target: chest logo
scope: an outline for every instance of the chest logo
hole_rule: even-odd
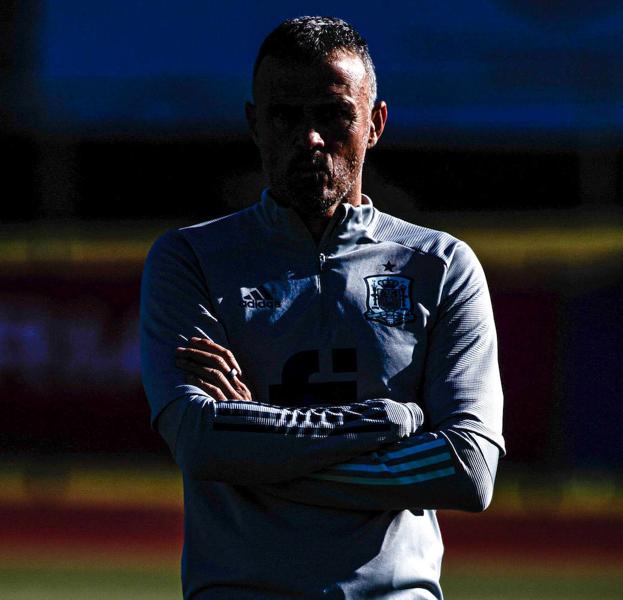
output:
[[[412,279],[394,275],[375,275],[365,277],[367,289],[367,309],[364,315],[368,320],[378,322],[392,327],[416,320],[412,311],[411,290]]]
[[[264,287],[260,286],[260,287],[251,289],[246,293],[244,293],[240,302],[241,307],[252,309],[263,309],[274,310],[281,307],[281,302],[275,299]]]

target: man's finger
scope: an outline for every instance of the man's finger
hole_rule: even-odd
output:
[[[192,363],[178,360],[176,365],[195,377],[207,382],[221,391],[226,399],[231,399],[247,401],[253,401],[249,390],[245,384],[237,378],[233,379],[229,379],[221,371],[207,367],[202,367]]]
[[[194,375],[190,374],[187,379],[188,383],[195,386],[199,388],[206,393],[216,400],[223,401],[227,400],[226,396],[217,386],[213,385],[206,381]]]
[[[226,360],[219,355],[211,353],[191,347],[181,347],[176,349],[176,353],[177,357],[191,362],[209,367],[217,368],[226,373],[230,372],[232,368],[236,368],[233,364],[229,364]]]
[[[227,398],[234,399],[240,399],[240,395],[234,388],[232,384],[233,383],[225,374],[218,370],[214,370],[210,375],[214,378],[213,381],[225,394]]]
[[[225,375],[220,370],[208,367],[202,367],[192,364],[188,364],[180,368],[219,388],[228,399],[236,399],[239,395]]]
[[[211,382],[211,384],[216,386],[227,395],[228,398],[233,398],[245,401],[253,401],[251,393],[247,386],[233,369],[224,374],[221,370],[212,366],[207,366],[185,358],[180,355],[176,360],[176,366],[190,374]]]
[[[176,366],[181,369],[201,377],[206,377],[214,379],[213,373],[218,373],[223,374],[226,379],[229,379],[227,375],[231,371],[224,371],[227,369],[227,365],[216,360],[212,361],[197,362],[197,361],[183,357],[178,357],[176,360]],[[229,381],[233,382],[233,378]]]
[[[233,353],[228,349],[206,338],[193,337],[189,341],[189,347],[207,351],[215,354],[221,357],[241,374],[242,372],[241,368]]]

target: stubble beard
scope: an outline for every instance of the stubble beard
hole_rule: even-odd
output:
[[[354,152],[346,157],[331,169],[323,176],[319,176],[317,183],[286,176],[276,178],[276,180],[270,182],[271,190],[282,202],[306,217],[323,217],[331,213],[335,207],[343,202],[353,189],[361,173],[363,162]]]

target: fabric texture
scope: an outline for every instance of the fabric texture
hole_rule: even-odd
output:
[[[419,599],[442,598],[439,579],[443,548],[435,509],[484,510],[491,498],[498,457],[503,452],[501,392],[493,317],[484,273],[470,247],[450,235],[410,224],[376,210],[367,196],[361,206],[341,205],[317,245],[295,211],[279,206],[265,191],[260,202],[247,209],[217,220],[166,233],[154,245],[145,264],[141,303],[142,372],[154,424],[169,444],[184,476],[185,538],[182,571],[185,598],[356,598]],[[193,336],[208,337],[234,352],[256,403],[216,401],[185,381],[185,374],[175,367],[175,348]]]

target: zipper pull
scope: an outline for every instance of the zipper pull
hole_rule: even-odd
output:
[[[324,253],[320,253],[319,256],[319,260],[320,270],[322,271],[326,261],[326,257]]]

